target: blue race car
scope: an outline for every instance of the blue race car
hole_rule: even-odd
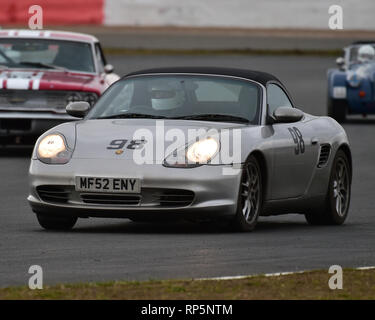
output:
[[[344,48],[344,57],[339,57],[336,61],[338,68],[328,70],[328,115],[340,122],[345,122],[347,114],[361,114],[365,116],[369,114],[375,114],[375,47],[375,41],[360,41],[352,44]]]

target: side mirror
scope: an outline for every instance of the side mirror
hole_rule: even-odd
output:
[[[336,63],[337,65],[340,69],[343,68],[344,64],[345,66],[345,61],[343,57],[339,57],[336,59]]]
[[[290,123],[299,121],[303,118],[304,114],[301,110],[295,108],[289,107],[279,107],[274,111],[273,115],[273,119],[275,123]]]
[[[70,102],[66,107],[66,112],[73,117],[82,118],[87,114],[90,108],[90,104],[88,102],[84,101],[76,101],[74,102]]]
[[[114,69],[113,65],[109,64],[108,64],[104,66],[104,71],[106,74],[113,73]]]

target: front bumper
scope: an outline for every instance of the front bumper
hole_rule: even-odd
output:
[[[30,193],[28,200],[34,212],[59,215],[71,215],[81,217],[143,218],[148,217],[195,217],[199,218],[210,217],[232,217],[236,213],[238,194],[241,178],[242,170],[237,170],[230,174],[226,170],[231,166],[209,165],[186,169],[178,168],[168,168],[159,164],[138,166],[131,160],[102,159],[72,159],[67,165],[48,165],[36,160],[32,160],[29,173],[30,181]],[[139,178],[141,182],[141,191],[139,203],[129,205],[110,203],[106,204],[92,203],[84,203],[82,194],[75,190],[75,175],[82,176],[105,177],[120,177]],[[182,205],[165,205],[161,202],[154,203],[147,200],[150,191],[163,192],[163,190],[184,190],[194,194],[191,203]],[[40,190],[41,186],[65,186],[71,190],[67,200],[62,203],[47,199],[41,197]]]
[[[358,99],[354,100],[355,99],[351,99],[346,102],[348,106],[348,113],[351,114],[375,114],[375,101],[362,101]]]

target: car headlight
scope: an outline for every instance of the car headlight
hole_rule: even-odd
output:
[[[98,95],[96,93],[90,92],[73,92],[68,95],[66,101],[68,103],[78,101],[84,101],[88,102],[92,107],[95,104],[98,99]]]
[[[98,95],[94,93],[88,93],[84,95],[83,100],[89,103],[91,107],[92,106],[96,103],[96,102],[98,98]]]
[[[347,75],[347,82],[348,82],[350,86],[355,87],[359,87],[359,86],[361,83],[361,77],[355,73],[352,73]]]
[[[65,139],[61,134],[55,133],[57,134],[50,134],[45,137],[40,141],[38,145],[37,150],[38,159],[43,162],[49,164],[65,164],[70,160],[72,152],[67,146]]]
[[[187,158],[190,162],[197,163],[206,163],[215,155],[218,150],[218,143],[215,139],[211,138],[204,139],[206,140],[196,142],[189,147],[186,153]]]
[[[197,141],[192,144],[186,148],[181,149],[177,150],[167,157],[164,161],[164,165],[170,167],[194,167],[209,163],[215,156],[218,152],[220,147],[219,141],[217,139],[210,137]]]
[[[78,101],[82,101],[83,99],[79,93],[74,92],[70,94],[69,94],[66,100],[67,103]]]

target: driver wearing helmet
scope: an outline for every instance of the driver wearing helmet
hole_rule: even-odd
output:
[[[358,56],[357,58],[360,63],[366,63],[371,61],[374,60],[375,54],[375,50],[373,46],[369,45],[364,45],[360,47],[358,51]]]
[[[169,110],[181,107],[185,101],[185,93],[180,83],[174,82],[166,82],[160,81],[151,85],[150,89],[152,108],[156,110]]]

